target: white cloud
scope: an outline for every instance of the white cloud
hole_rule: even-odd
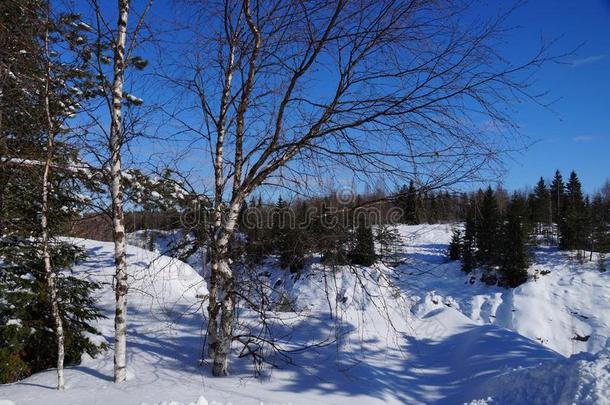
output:
[[[571,66],[574,67],[579,67],[595,63],[605,58],[606,55],[602,54],[598,55],[595,55],[582,58],[571,61]]]
[[[593,136],[577,136],[572,138],[572,140],[575,142],[589,142],[595,139],[594,138]]]

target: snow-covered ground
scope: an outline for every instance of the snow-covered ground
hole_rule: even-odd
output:
[[[205,283],[196,270],[182,262],[132,245],[128,251],[132,281],[129,298],[129,380],[120,387],[112,383],[112,351],[66,370],[67,389],[63,392],[54,391],[55,375],[52,369],[18,383],[0,386],[0,404],[150,404],[347,404],[424,403],[460,404],[571,403],[609,404],[610,393],[610,292],[609,273],[599,274],[593,265],[575,265],[566,254],[550,249],[538,249],[531,271],[538,276],[515,290],[491,287],[459,271],[459,263],[446,263],[445,254],[451,231],[447,225],[400,227],[403,242],[396,255],[403,260],[350,271],[343,269],[325,278],[315,262],[297,281],[269,263],[261,269],[269,272],[272,285],[282,278],[285,293],[299,310],[292,339],[294,344],[335,339],[339,342],[293,355],[293,361],[257,380],[247,360],[233,362],[233,376],[219,379],[210,377],[208,368],[199,364],[204,326],[200,296],[206,292]],[[107,283],[97,300],[109,318],[99,321],[98,328],[110,344],[113,337],[112,244],[80,240],[90,253],[88,259],[76,269],[77,274]],[[379,288],[373,280],[385,280]]]

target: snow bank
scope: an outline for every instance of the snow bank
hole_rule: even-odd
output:
[[[600,274],[591,266],[574,265],[566,254],[550,249],[537,251],[535,270],[538,276],[514,291],[481,283],[475,275],[461,273],[457,262],[447,262],[446,253],[452,226],[444,225],[399,226],[403,242],[395,262],[368,267],[340,268],[330,273],[322,271],[319,262],[307,267],[299,279],[279,268],[272,257],[256,271],[273,287],[272,303],[286,295],[297,309],[284,308],[277,315],[276,327],[295,326],[293,334],[286,336],[286,346],[336,338],[337,344],[324,345],[291,355],[295,364],[283,364],[262,379],[253,379],[249,359],[232,358],[233,375],[223,379],[210,378],[208,365],[200,366],[200,356],[205,330],[205,281],[190,265],[162,254],[183,236],[173,232],[134,233],[129,241],[142,247],[128,246],[130,285],[128,309],[128,348],[130,379],[119,387],[112,383],[113,360],[111,351],[66,370],[67,389],[61,392],[51,389],[57,381],[53,370],[36,374],[22,383],[0,386],[0,405],[28,404],[71,405],[90,403],[176,405],[289,403],[294,404],[462,404],[609,404],[610,352],[607,341],[610,331],[610,273]],[[103,283],[96,300],[109,318],[99,320],[98,328],[108,343],[113,341],[114,294],[112,290],[114,267],[112,243],[78,240],[90,254],[75,270],[76,275]],[[249,321],[248,312],[244,310],[239,319]],[[560,355],[587,352],[567,359]]]
[[[471,404],[523,404],[527,403],[546,404],[560,404],[605,405],[610,404],[610,346],[595,356],[587,353],[582,353],[569,358],[542,364],[538,367],[518,369],[489,380],[479,388],[483,398],[469,403]]]

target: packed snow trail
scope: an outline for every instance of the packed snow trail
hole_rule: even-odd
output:
[[[590,342],[577,342],[577,350],[600,351],[608,336],[606,315],[592,313],[599,307],[603,312],[608,289],[606,276],[584,271],[571,281],[561,258],[548,257],[550,268],[561,267],[556,276],[545,283],[531,282],[513,291],[484,285],[459,272],[458,264],[447,263],[443,257],[451,230],[447,226],[401,227],[406,241],[404,251],[406,262],[394,268],[381,265],[361,269],[360,276],[366,281],[395,270],[399,275],[394,282],[408,297],[406,306],[396,305],[389,309],[394,330],[358,288],[359,283],[351,273],[342,271],[329,284],[330,294],[339,297],[333,309],[341,317],[330,320],[322,278],[315,264],[298,280],[292,280],[271,262],[261,269],[270,272],[271,282],[286,280],[286,292],[298,301],[305,315],[295,325],[294,344],[340,335],[339,350],[334,344],[293,355],[294,365],[287,364],[260,379],[255,379],[247,359],[233,362],[233,375],[227,378],[211,378],[206,367],[199,364],[204,327],[201,297],[206,293],[205,283],[197,271],[185,263],[133,246],[128,249],[132,287],[129,292],[128,333],[128,381],[120,386],[112,383],[112,352],[108,351],[95,359],[85,358],[82,365],[66,369],[67,390],[63,392],[54,391],[55,376],[53,370],[40,373],[18,383],[0,386],[0,401],[11,401],[17,405],[46,403],[50,405],[101,404],[196,404],[200,403],[235,404],[372,404],[427,403],[451,404],[478,400],[498,404],[509,404],[512,397],[501,390],[502,379],[517,372],[523,384],[545,384],[544,376],[529,371],[545,366],[558,389],[539,399],[541,403],[557,403],[556,398],[602,398],[608,387],[608,369],[603,350],[595,357],[571,361],[533,339],[493,325],[504,308],[510,308],[505,317],[523,331],[530,322],[541,322],[540,316],[528,321],[523,312],[527,305],[547,305],[547,300],[562,310],[571,305],[592,329],[582,329],[581,333],[591,333]],[[112,244],[78,240],[89,252],[88,259],[75,269],[76,274],[104,282],[98,301],[108,318],[99,321],[98,327],[106,343],[112,343],[114,299],[112,288],[113,263]],[[566,283],[563,301],[545,292],[559,282]],[[554,322],[546,319],[535,334],[542,336]],[[574,331],[568,330],[552,344],[563,342]],[[581,373],[569,372],[575,369],[589,370]],[[586,383],[595,376],[597,384]]]

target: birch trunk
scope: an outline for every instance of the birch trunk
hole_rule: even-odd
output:
[[[236,227],[239,209],[245,196],[241,196],[232,203],[227,217],[215,234],[214,243],[215,247],[212,258],[212,272],[214,293],[213,297],[210,289],[210,302],[214,302],[213,308],[214,312],[210,312],[210,322],[208,326],[208,333],[213,329],[214,344],[210,346],[210,356],[213,361],[212,372],[214,376],[225,376],[229,374],[229,365],[231,346],[233,339],[233,330],[235,319],[235,310],[236,302],[235,283],[228,256],[229,240]],[[219,293],[222,293],[222,301],[218,303]]]
[[[48,28],[45,32],[45,51],[47,59],[46,66],[45,88],[44,101],[45,114],[47,122],[47,150],[42,181],[41,227],[42,239],[42,252],[52,317],[54,321],[54,329],[57,347],[57,390],[63,390],[65,386],[64,373],[64,360],[65,356],[64,343],[64,334],[63,325],[60,313],[57,295],[56,274],[52,269],[49,241],[48,216],[49,208],[49,180],[53,157],[55,131],[50,109],[50,99],[51,62],[49,56],[49,35]],[[50,6],[47,2],[47,19],[49,18]]]
[[[52,316],[54,321],[54,326],[57,345],[57,376],[58,380],[57,387],[58,390],[63,390],[65,386],[64,373],[64,359],[65,355],[64,348],[64,333],[62,320],[60,315],[57,295],[56,274],[52,269],[49,244],[48,219],[48,214],[49,206],[48,202],[49,188],[49,179],[51,163],[51,157],[53,145],[53,136],[49,134],[48,147],[48,154],[44,168],[42,192],[41,226],[42,230],[42,242],[43,258]]]
[[[125,66],[125,47],[127,31],[127,22],[129,10],[129,0],[118,0],[119,13],[117,25],[118,30],[114,50],[114,72],[112,92],[111,131],[110,142],[111,164],[111,195],[113,215],[113,235],[115,251],[115,294],[116,298],[115,329],[114,376],[115,383],[120,383],[126,381],[126,347],[127,343],[126,328],[128,282],[127,275],[126,250],[123,204],[121,154],[121,149],[123,141],[122,114],[121,107],[123,99],[123,93]]]
[[[233,327],[235,319],[235,297],[234,280],[232,272],[230,269],[228,259],[226,257],[219,259],[219,267],[222,280],[223,297],[221,305],[221,315],[218,333],[218,342],[213,362],[213,367],[212,371],[214,376],[225,376],[229,374],[229,362],[231,346],[233,339]]]

